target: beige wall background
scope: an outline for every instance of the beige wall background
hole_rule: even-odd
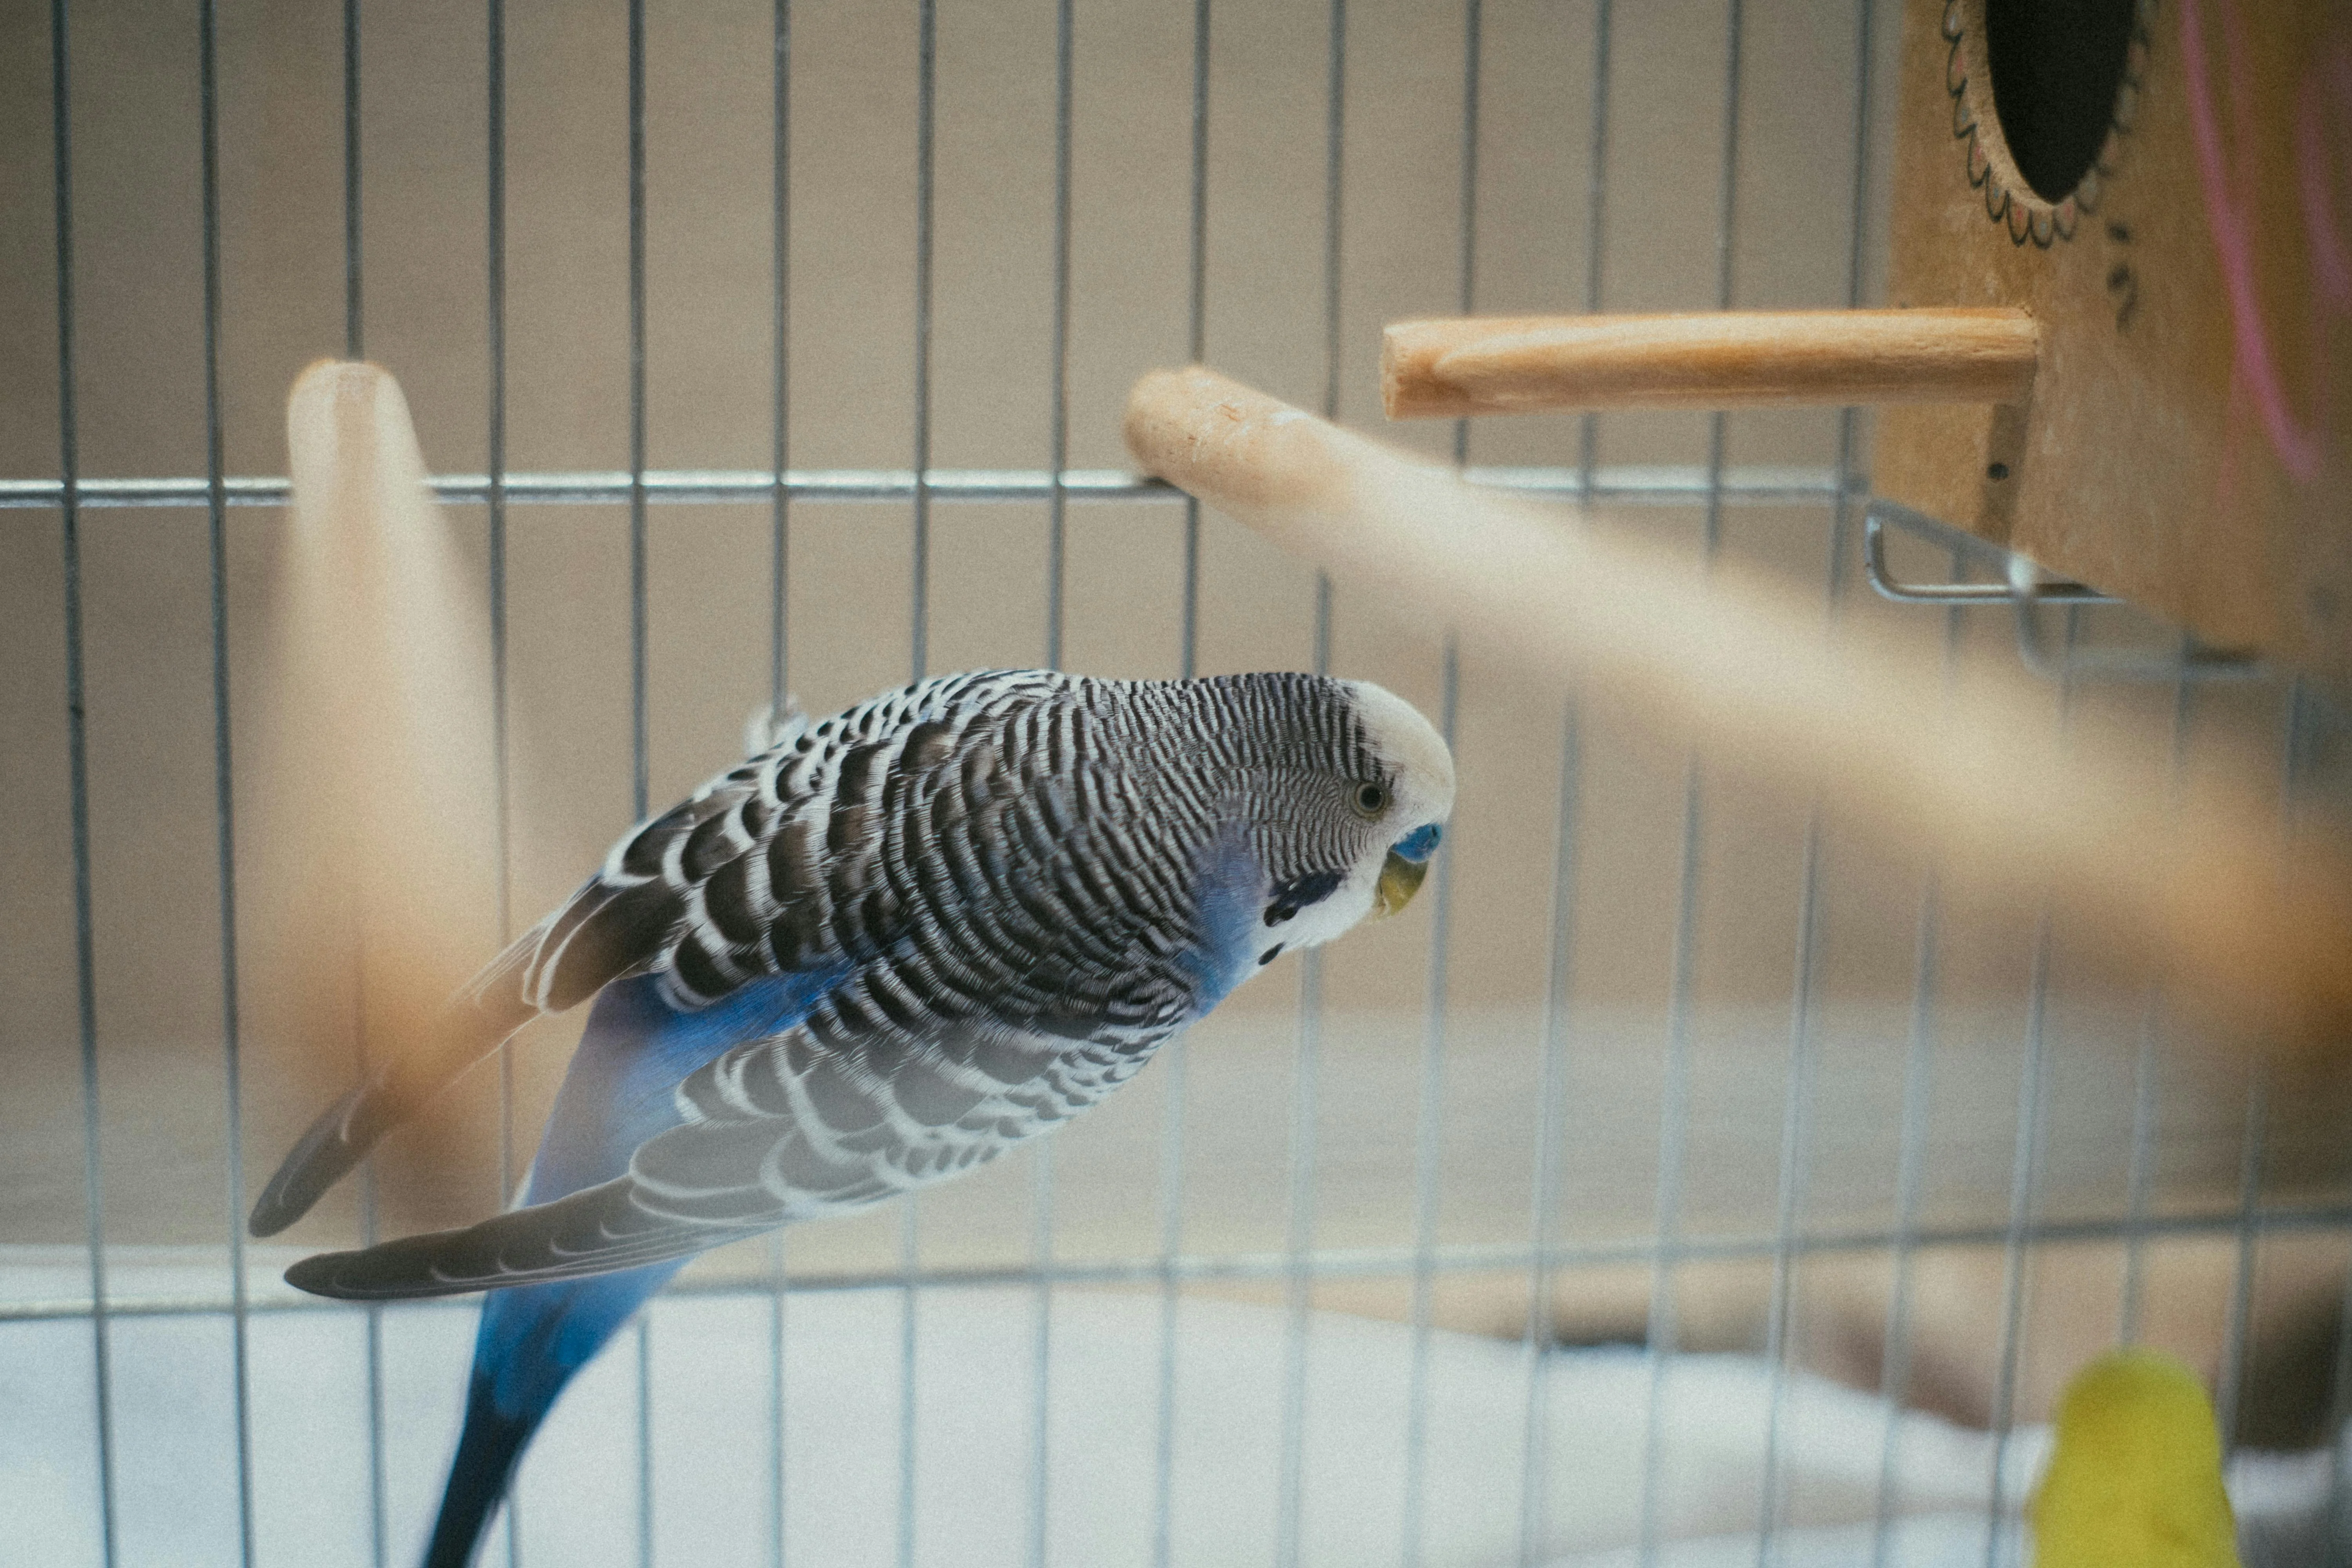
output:
[[[1579,727],[1565,979],[1562,1202],[1554,1234],[1639,1237],[1658,1224],[1662,1182],[1685,1233],[1755,1234],[1773,1222],[1780,1178],[1807,802],[1710,784],[1698,835],[1686,1163],[1670,1178],[1668,1003],[1680,883],[1686,758],[1678,747],[1591,721]],[[116,1242],[226,1247],[229,1101],[225,1066],[206,515],[201,510],[95,510],[81,516],[102,1217]],[[1438,1237],[1510,1244],[1528,1234],[1534,1131],[1552,970],[1566,693],[1462,670],[1444,1024],[1432,1036],[1432,899],[1349,939],[1325,963],[1316,1111],[1316,1237],[1324,1246],[1410,1240],[1421,1082],[1429,1040],[1442,1044]],[[1311,406],[1336,386],[1341,419],[1377,425],[1378,328],[1458,307],[1465,35],[1460,9],[1380,0],[1348,6],[1336,365],[1327,362],[1324,284],[1328,9],[1302,0],[1215,6],[1212,36],[1205,280],[1207,359]],[[1597,242],[1601,306],[1614,310],[1715,304],[1727,58],[1724,0],[1620,5],[1611,40],[1605,155],[1591,157],[1595,6],[1560,0],[1484,5],[1475,192],[1475,305],[1578,310]],[[2007,1214],[2036,911],[1952,910],[1932,946],[1937,1000],[1911,1052],[1923,865],[1864,848],[1829,816],[1821,884],[1804,1219],[1831,1227],[1891,1226],[1907,1083],[1927,1112],[1921,1215],[1979,1224]],[[71,134],[80,471],[94,478],[205,470],[198,76],[194,6],[94,3],[74,10]],[[768,5],[650,0],[646,12],[646,397],[656,468],[764,468],[778,416],[772,396],[772,12]],[[917,13],[912,5],[792,8],[787,377],[792,467],[903,468],[913,459]],[[629,458],[626,36],[624,6],[510,0],[506,21],[506,458],[512,470],[618,469]],[[1055,7],[950,0],[939,8],[931,457],[939,467],[1042,468],[1052,444]],[[0,510],[0,1242],[79,1243],[85,1226],[59,521],[55,511]],[[362,8],[361,260],[365,353],[400,377],[436,472],[481,472],[488,458],[485,19],[478,5],[422,0]],[[223,5],[218,36],[221,439],[236,475],[283,474],[283,399],[295,373],[344,347],[342,39],[335,8],[265,0]],[[1192,7],[1084,0],[1075,7],[1068,460],[1123,468],[1117,418],[1141,371],[1186,357]],[[517,505],[507,531],[514,827],[510,877],[518,925],[561,898],[631,818],[627,516],[623,507]],[[1731,293],[1753,306],[1833,304],[1881,265],[1886,149],[1875,135],[1858,240],[1851,194],[1856,8],[1827,0],[1751,0],[1744,5]],[[648,519],[648,751],[654,808],[726,764],[768,681],[772,518],[765,506],[655,505]],[[273,836],[272,793],[300,783],[236,773],[242,1153],[256,1182],[351,1070],[342,981],[308,967],[288,913],[300,903],[303,847]],[[1285,959],[1195,1033],[1183,1079],[1187,1241],[1202,1250],[1275,1249],[1286,1236],[1302,979]],[[0,4],[0,478],[52,478],[59,468],[47,10]],[[902,504],[803,504],[792,509],[786,645],[791,687],[824,712],[905,679],[908,665],[911,519]],[[2043,1212],[2120,1215],[2148,976],[2095,963],[2053,932],[2046,1016],[2052,1055]],[[1071,503],[1065,662],[1103,675],[1179,673],[1182,510],[1166,502]],[[935,502],[927,632],[933,668],[1031,663],[1045,651],[1043,505]],[[1157,1071],[1061,1142],[1053,1176],[1059,1251],[1105,1258],[1157,1249],[1160,1134],[1172,1074]],[[2177,1209],[2234,1203],[2248,1119],[2244,1073],[2175,1019],[2153,1061],[2158,1084],[2153,1202]],[[1312,574],[1214,515],[1202,522],[1199,663],[1202,671],[1305,666],[1314,658]],[[1950,638],[1955,679],[2015,657],[1999,621],[1878,603],[1854,583],[1824,503],[1737,506],[1726,513],[1722,548],[1819,587],[1845,580],[1844,613]],[[451,1223],[496,1202],[499,1106],[486,1074],[387,1152],[384,1223]],[[250,696],[270,623],[286,520],[277,509],[229,511],[225,547],[233,746],[253,757]],[[925,1199],[922,1255],[959,1265],[1028,1255],[1032,1169],[1024,1161]],[[1341,594],[1332,607],[1330,663],[1437,710],[1441,649],[1388,610]],[[2273,1194],[2340,1194],[2334,1098],[2274,1083],[2256,1116]],[[2276,684],[2194,693],[2183,751],[2189,767],[2275,766],[2288,711]],[[2172,743],[2170,689],[2105,687],[2077,696],[2079,742],[2162,755]],[[1736,466],[1821,470],[1835,462],[1834,413],[1741,414],[1727,426]],[[1706,458],[1704,416],[1609,416],[1597,425],[1603,465],[1698,465]],[[812,1272],[896,1268],[895,1215],[811,1229],[792,1256]],[[1469,433],[1485,464],[1573,463],[1581,426],[1555,417],[1493,420]],[[576,1025],[536,1029],[516,1052],[514,1116],[526,1152]],[[1871,68],[1874,125],[1900,89],[1892,76],[1899,7],[1880,5]],[[356,1234],[356,1198],[341,1194],[292,1238],[316,1246]],[[1690,542],[1700,513],[1667,507],[1629,524]],[[2336,731],[2318,722],[2313,776],[2340,779]],[[448,918],[497,944],[495,910],[452,910]],[[487,562],[479,508],[451,512]],[[1449,427],[1389,432],[1433,454]],[[2109,615],[2085,636],[2155,638]],[[1588,227],[1589,185],[1605,187],[1605,224]]]

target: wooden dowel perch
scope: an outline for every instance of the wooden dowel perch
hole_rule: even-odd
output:
[[[1566,680],[1628,722],[1706,745],[1713,766],[1818,789],[1845,822],[1895,848],[1928,848],[1948,890],[2021,907],[2054,897],[2076,917],[2073,928],[2117,944],[2278,1039],[2343,1041],[2352,1027],[2352,870],[2334,847],[2299,840],[2289,857],[2277,831],[2274,801],[2252,794],[2177,801],[2163,770],[2062,749],[2046,698],[2020,677],[1971,680],[1947,704],[1941,662],[1924,650],[1848,622],[1831,637],[1819,603],[1725,564],[1707,575],[1633,529],[1570,527],[1556,511],[1476,488],[1200,367],[1147,374],[1129,395],[1127,443],[1139,464],[1362,590],[1454,628],[1467,652],[1538,679]]]
[[[268,815],[273,845],[302,863],[308,895],[323,904],[273,938],[336,999],[359,981],[362,1037],[378,1055],[416,1047],[442,1014],[446,999],[499,942],[499,734],[494,731],[488,605],[482,578],[433,497],[408,406],[395,379],[374,364],[322,361],[306,368],[290,391],[286,413],[294,523],[287,532],[254,770],[287,792]],[[348,1069],[341,1044],[327,1068],[338,1077]]]
[[[1443,417],[1542,410],[1630,407],[1701,408],[1906,402],[2020,403],[2029,395],[2036,371],[2037,334],[2033,317],[2017,309],[1987,308],[1440,319],[1394,323],[1384,331],[1381,370],[1384,409],[1391,418]]]

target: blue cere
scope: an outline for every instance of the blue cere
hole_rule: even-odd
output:
[[[1429,823],[1400,840],[1391,848],[1391,853],[1410,863],[1418,864],[1426,862],[1433,853],[1442,837],[1440,825]]]

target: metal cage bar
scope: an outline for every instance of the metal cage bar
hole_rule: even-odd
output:
[[[1545,1260],[1556,1231],[1561,1200],[1560,1145],[1566,1137],[1565,1116],[1582,795],[1580,705],[1571,696],[1562,707],[1554,864],[1536,1126],[1535,1168],[1531,1174],[1529,1300],[1525,1339],[1528,1367],[1526,1426],[1522,1439],[1518,1554],[1522,1568],[1532,1568],[1546,1553],[1549,1502],[1543,1464],[1549,1450],[1548,1373],[1554,1330],[1554,1270]],[[1596,0],[1593,16],[1592,100],[1586,141],[1584,311],[1599,311],[1603,277],[1612,0]],[[1589,502],[1598,468],[1597,415],[1587,413],[1579,421],[1577,480]]]
[[[1987,1568],[1999,1568],[2005,1542],[2012,1538],[2012,1522],[2007,1517],[2006,1459],[2015,1424],[2015,1403],[2025,1325],[2025,1303],[2031,1289],[2032,1241],[2029,1234],[2042,1176],[2048,1092],[2048,1016],[2054,916],[2046,900],[2036,925],[2031,958],[2011,1167],[2009,1223],[2003,1241],[2002,1312],[1990,1424],[1994,1437],[1987,1508]],[[2061,680],[2057,725],[2062,738],[2070,731],[2074,692],[2072,681]],[[2069,607],[2065,616],[2065,646],[2071,654],[2079,625],[2079,609]]]
[[[1701,858],[1704,840],[1705,771],[1696,752],[1685,762],[1680,870],[1668,1008],[1667,1081],[1663,1101],[1656,1226],[1662,1237],[1679,1236],[1687,1141]],[[1655,1563],[1661,1544],[1658,1499],[1664,1446],[1659,1416],[1676,1351],[1677,1319],[1673,1265],[1662,1256],[1654,1276],[1647,1344],[1650,1367],[1643,1465],[1639,1559],[1643,1568]],[[1725,97],[1718,174],[1716,306],[1728,310],[1734,297],[1742,90],[1742,2],[1728,0],[1726,16]],[[1719,411],[1710,416],[1702,532],[1702,571],[1711,571],[1720,548],[1728,415]]]
[[[232,1363],[239,1558],[251,1568],[254,1542],[248,1319],[244,1250],[245,1194],[242,1126],[242,1049],[236,931],[236,841],[230,709],[223,403],[221,363],[221,268],[216,17],[215,0],[199,0],[197,37],[203,312],[203,371],[208,514],[214,773],[220,942],[221,1030],[226,1127],[226,1226],[231,1299]]]
[[[68,787],[71,844],[76,1002],[83,1145],[83,1213],[93,1372],[92,1401],[103,1563],[113,1568],[118,1556],[109,1298],[106,1263],[89,784],[79,509],[77,500],[79,461],[77,412],[69,22],[67,0],[51,0],[50,17],[54,208],[60,490],[60,547],[64,630]]]
[[[789,589],[791,493],[784,479],[789,469],[791,280],[791,174],[792,16],[790,0],[774,0],[772,19],[770,245],[771,248],[772,410],[771,418],[769,711],[772,724],[782,719],[789,701]],[[787,1505],[785,1416],[788,1385],[785,1349],[788,1274],[785,1237],[781,1229],[772,1238],[768,1300],[770,1344],[768,1520],[771,1568],[786,1568]]]
[[[1160,1132],[1158,1384],[1155,1414],[1151,1550],[1153,1568],[1168,1568],[1172,1560],[1178,1370],[1179,1259],[1183,1241],[1183,1190],[1187,1047],[1181,1036],[1160,1053],[1163,1103]],[[1210,87],[1211,0],[1192,0],[1186,299],[1188,362],[1205,359],[1207,186]],[[1201,503],[1187,494],[1183,505],[1178,674],[1186,679],[1197,675]]]
[[[780,490],[789,500],[904,503],[915,495],[961,501],[1035,501],[1059,492],[1077,501],[1184,500],[1172,486],[1121,469],[794,469],[508,472],[499,481],[504,502],[520,505],[626,505],[641,488],[647,500],[666,506],[770,501]],[[1471,482],[1570,500],[1610,500],[1639,505],[1683,505],[1716,492],[1700,466],[1580,465],[1566,467],[1468,467],[1464,474]],[[212,482],[202,477],[76,479],[73,500],[80,510],[134,508],[204,509],[211,504]],[[1727,467],[1719,491],[1726,504],[1779,504],[1835,496],[1839,487],[1832,469],[1761,467]],[[55,510],[64,502],[65,486],[57,479],[0,479],[0,510]],[[283,477],[228,476],[221,483],[227,506],[286,506],[291,495]],[[488,475],[454,474],[431,479],[436,500],[444,505],[487,505],[493,483]]]

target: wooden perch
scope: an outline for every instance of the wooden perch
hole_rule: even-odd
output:
[[[1849,624],[1830,636],[1819,603],[1726,565],[1706,575],[1633,528],[1569,527],[1557,512],[1487,490],[1340,429],[1202,367],[1147,374],[1128,401],[1125,437],[1138,464],[1392,605],[1419,611],[1455,629],[1466,650],[1536,679],[1567,680],[1629,722],[1706,744],[1715,766],[1820,790],[1849,823],[1895,849],[1928,848],[1948,889],[2018,907],[2056,898],[2087,933],[2132,953],[2278,1039],[2343,1041],[2352,1030],[2352,869],[2336,846],[2280,839],[2274,802],[2252,791],[2176,802],[2163,769],[2067,752],[2052,730],[2046,696],[2019,677],[1975,681],[1946,705],[1939,661],[1918,648]]]
[[[1562,317],[1437,319],[1393,323],[1384,331],[1381,370],[1384,409],[1391,418],[1444,417],[1553,409],[1651,407],[1719,409],[1762,405],[2022,402],[2036,375],[2037,330],[2032,315],[2015,309],[1920,309]]]
[[[377,1058],[423,1048],[452,993],[497,946],[499,892],[499,780],[486,581],[433,497],[406,403],[394,378],[374,364],[320,361],[306,369],[289,392],[287,420],[292,503],[259,698],[254,773],[279,794],[268,804],[268,849],[293,863],[303,892],[268,945],[291,956],[318,994],[310,1049],[320,1087],[346,1078],[353,1027]],[[337,1027],[323,1016],[356,995],[357,1017]]]

